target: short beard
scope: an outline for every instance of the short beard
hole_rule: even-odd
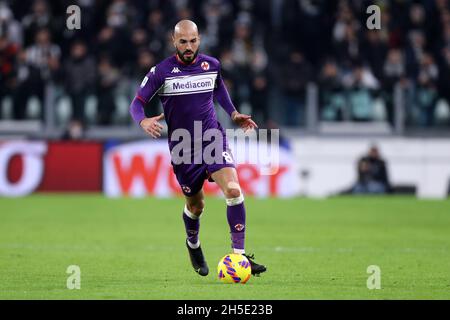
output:
[[[181,61],[182,61],[186,64],[191,64],[196,58],[199,52],[199,49],[196,50],[198,51],[195,51],[191,59],[185,59],[183,54],[184,53],[176,49],[178,57],[179,57]]]

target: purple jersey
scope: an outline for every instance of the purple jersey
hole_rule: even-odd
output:
[[[184,164],[174,165],[174,171],[184,193],[189,196],[193,195],[201,189],[204,180],[212,173],[224,167],[234,167],[227,144],[225,133],[217,119],[214,107],[214,97],[230,116],[235,110],[220,74],[220,64],[218,60],[207,55],[199,54],[193,63],[186,65],[175,55],[164,60],[156,66],[152,67],[142,82],[135,98],[129,108],[134,121],[138,124],[145,118],[144,107],[151,99],[158,95],[162,103],[166,122],[168,126],[169,144],[170,151],[179,141],[171,141],[172,132],[177,129],[186,129],[194,138],[194,121],[200,121],[202,128],[202,133],[209,129],[217,129],[221,131],[223,136],[223,145],[221,150],[226,163],[204,164]],[[202,143],[203,147],[208,143]]]
[[[213,101],[217,100],[230,116],[235,109],[233,105],[220,75],[220,64],[218,60],[207,55],[199,54],[193,64],[186,65],[178,59],[176,55],[171,56],[152,68],[143,80],[135,98],[146,104],[157,94],[162,102],[166,122],[168,126],[169,144],[171,150],[174,144],[170,140],[173,130],[180,128],[187,129],[193,137],[194,133],[194,121],[201,121],[203,132],[212,128],[223,130],[217,119]],[[133,110],[132,104],[132,113],[136,123],[145,118],[143,110]]]

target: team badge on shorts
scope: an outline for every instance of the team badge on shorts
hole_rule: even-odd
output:
[[[209,70],[210,66],[208,62],[205,61],[201,63],[201,68],[205,71]]]
[[[242,224],[237,224],[236,223],[235,228],[237,231],[242,231],[243,230],[245,226]]]
[[[191,190],[188,186],[184,185],[182,185],[181,188],[185,193],[190,193],[191,191]]]

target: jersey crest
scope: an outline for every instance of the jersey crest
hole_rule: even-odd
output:
[[[201,67],[204,71],[208,71],[210,68],[210,66],[208,62],[204,61],[201,63]]]

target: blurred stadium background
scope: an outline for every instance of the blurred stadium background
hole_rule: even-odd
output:
[[[98,273],[90,279],[101,288],[107,271],[110,262],[126,274],[142,275],[138,283],[131,279],[117,283],[111,295],[100,293],[74,297],[121,298],[123,286],[132,283],[127,297],[141,297],[142,284],[153,277],[140,273],[148,261],[139,253],[155,254],[155,249],[143,246],[150,229],[163,230],[168,222],[182,220],[133,216],[142,211],[181,211],[181,202],[158,199],[182,195],[171,170],[166,140],[151,140],[132,121],[127,109],[147,70],[174,51],[170,39],[174,24],[181,19],[191,19],[198,24],[202,38],[201,51],[221,60],[223,76],[238,111],[251,114],[261,128],[280,129],[280,170],[274,176],[262,176],[255,165],[242,163],[237,167],[243,189],[258,216],[253,216],[254,236],[250,243],[278,271],[290,273],[290,259],[299,258],[300,274],[291,274],[284,282],[268,274],[265,287],[254,287],[254,294],[266,292],[261,298],[325,297],[372,297],[365,291],[340,290],[359,268],[363,289],[372,251],[404,279],[427,273],[430,277],[376,297],[448,297],[448,197],[450,193],[450,0],[339,0],[335,1],[317,0],[82,0],[76,1],[0,0],[0,213],[3,217],[0,246],[11,262],[2,261],[4,298],[48,298],[65,297],[62,291],[47,291],[55,279],[48,272],[59,272],[76,257]],[[174,294],[159,282],[156,287],[165,294],[150,297],[183,298],[182,292],[190,289],[189,284],[171,263],[171,257],[163,257],[162,277],[169,279],[169,288],[182,284]],[[203,233],[211,238],[210,249],[218,258],[224,253],[226,236],[217,219]],[[164,234],[160,235],[189,273],[180,227],[175,240]],[[67,30],[68,6],[75,4],[81,8],[81,30]],[[367,8],[375,3],[381,10],[381,30],[367,29]],[[31,279],[41,278],[35,289],[25,293],[17,267]],[[353,198],[349,194],[395,194],[407,197]],[[224,111],[217,106],[218,117],[226,129],[234,127]],[[145,111],[150,116],[161,112],[160,102],[154,99]],[[303,197],[324,198],[343,194],[343,199],[314,203]],[[338,280],[330,291],[323,274],[332,272]],[[107,197],[147,197],[143,202],[103,199]],[[274,248],[261,247],[275,228]],[[353,265],[340,264],[331,270],[329,255]],[[290,296],[273,289],[272,285],[292,287]],[[219,194],[214,184],[205,184],[207,195]],[[280,226],[270,222],[274,211],[280,212]],[[220,200],[210,199],[211,207],[221,211]],[[25,267],[20,254],[35,262]],[[387,280],[395,287],[398,279],[393,276]],[[441,200],[417,202],[416,197]],[[65,192],[97,195],[68,196]],[[234,292],[235,297],[249,298],[247,294]],[[311,292],[295,286],[301,281]],[[89,264],[96,251],[97,265]],[[325,284],[308,280],[318,276]],[[69,215],[62,220],[60,213],[66,211]],[[91,218],[99,229],[91,227]],[[63,195],[41,195],[55,192]],[[118,214],[122,209],[128,216]]]
[[[358,181],[377,179],[385,184],[383,191],[414,194],[426,197],[447,197],[450,187],[450,21],[449,0],[337,1],[304,0],[166,1],[151,0],[133,1],[48,1],[42,0],[4,1],[0,2],[0,138],[6,142],[12,139],[50,141],[78,140],[117,143],[145,138],[144,132],[132,123],[128,108],[138,85],[151,67],[174,51],[170,39],[173,26],[178,20],[188,18],[198,22],[202,36],[202,51],[219,58],[222,62],[223,74],[236,106],[241,112],[252,114],[261,128],[281,128],[281,146],[286,147],[297,181],[285,194],[319,196],[352,192]],[[373,144],[386,164],[386,174],[370,174],[365,168],[364,158]],[[81,30],[67,30],[66,21],[70,15],[65,11],[74,3],[81,8]],[[367,8],[373,3],[380,8],[381,30],[369,30]],[[18,180],[20,165],[5,156],[2,171],[8,175],[2,181]],[[162,110],[156,98],[145,111],[153,116]],[[217,115],[226,128],[233,127],[226,114],[219,106]],[[91,188],[103,189],[97,181],[91,181]],[[5,152],[12,157],[18,152]]]

